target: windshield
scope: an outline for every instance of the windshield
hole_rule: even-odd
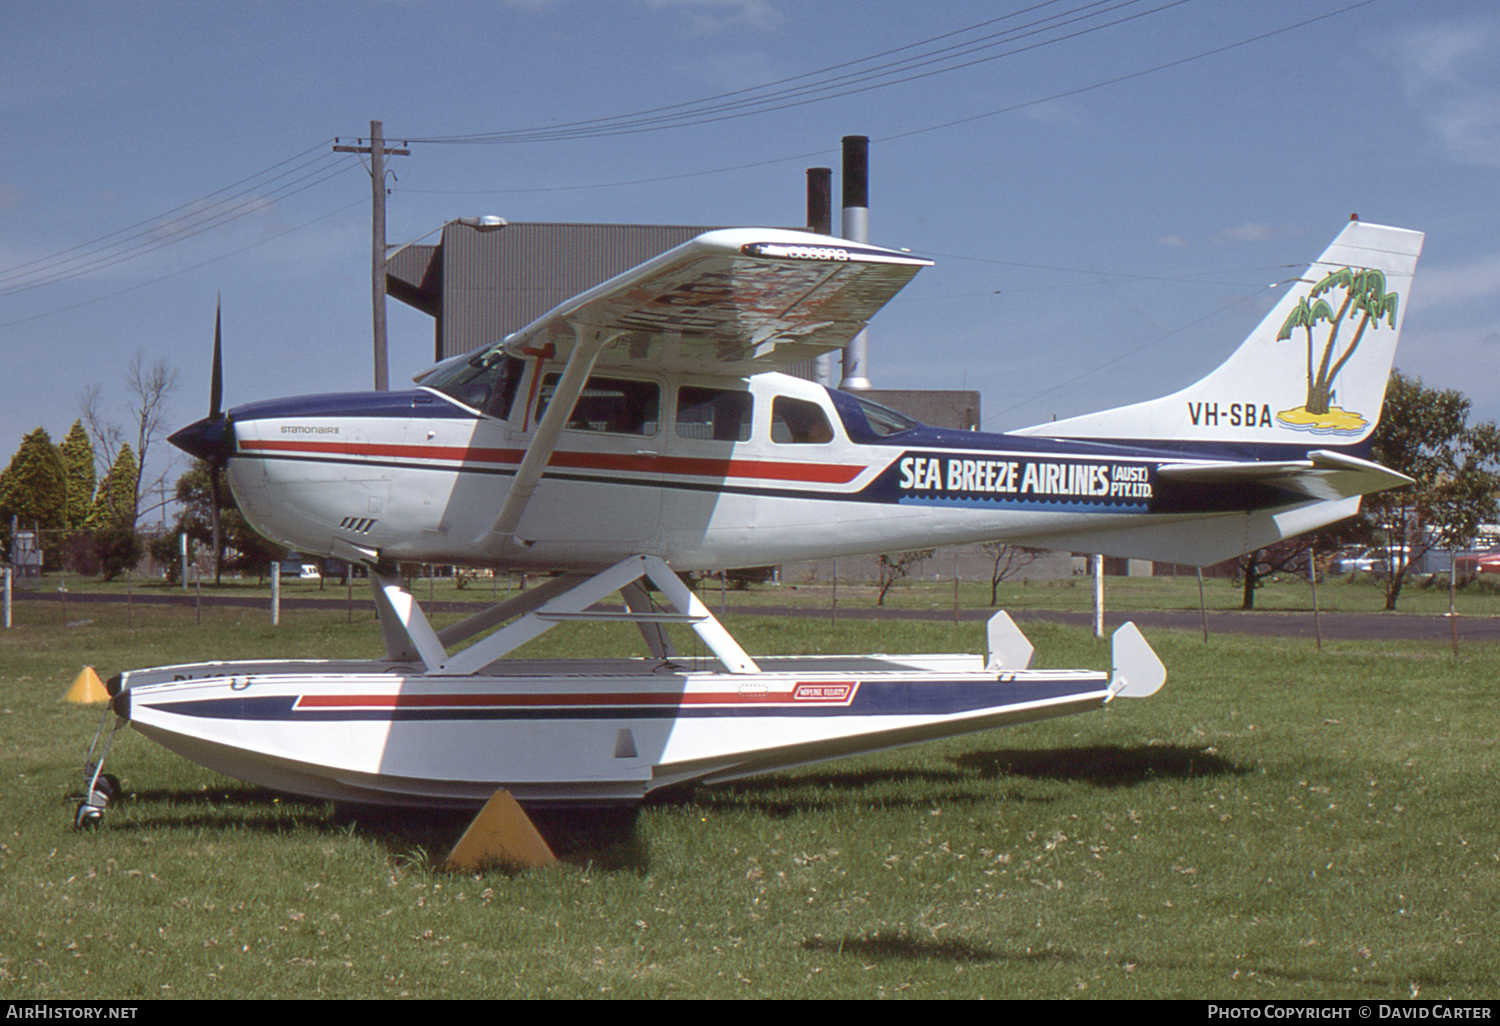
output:
[[[468,359],[439,365],[419,380],[422,385],[437,390],[487,415],[501,419],[507,419],[523,370],[522,361],[497,348],[476,353]]]

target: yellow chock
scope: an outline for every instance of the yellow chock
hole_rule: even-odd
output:
[[[110,697],[93,667],[85,665],[63,697],[65,701],[81,704],[96,704],[109,702]]]
[[[518,868],[529,868],[553,864],[556,858],[529,818],[507,791],[498,789],[472,821],[446,860],[445,868],[466,871],[472,871],[495,865]]]

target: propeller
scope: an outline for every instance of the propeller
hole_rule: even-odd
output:
[[[209,420],[216,421],[222,418],[222,343],[221,320],[221,300],[216,296],[216,309],[214,343],[211,376]]]
[[[209,469],[215,580],[219,584],[222,537],[220,523],[221,494],[220,475],[234,449],[232,424],[222,411],[222,347],[221,302],[216,298],[215,329],[208,416],[174,433],[168,440],[178,448],[206,462]]]

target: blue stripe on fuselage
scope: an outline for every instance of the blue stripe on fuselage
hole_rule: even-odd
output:
[[[394,392],[361,392],[314,394],[261,401],[238,406],[230,411],[232,422],[239,424],[258,420],[321,417],[407,418],[478,419],[477,414],[452,402],[445,401],[429,391],[419,389]]]
[[[861,409],[849,394],[833,389],[827,389],[849,437],[855,444],[914,449],[943,449],[1064,458],[1107,458],[1173,462],[1189,459],[1214,459],[1230,461],[1282,461],[1306,458],[1309,451],[1326,450],[1368,459],[1373,444],[1368,440],[1350,445],[1338,445],[1298,443],[1222,442],[1121,439],[1064,439],[919,426],[907,431],[881,436],[872,432]],[[254,402],[236,407],[229,412],[233,422],[306,417],[427,418],[461,420],[479,419],[477,413],[425,389],[390,392],[358,392],[315,394]]]
[[[1369,460],[1373,444],[1373,435],[1361,442],[1345,445],[1298,442],[1227,442],[1110,438],[1065,438],[970,431],[921,425],[903,432],[881,436],[872,431],[857,401],[849,394],[836,389],[826,389],[851,440],[859,444],[924,449],[982,450],[1005,454],[1032,455],[1052,457],[1137,459],[1171,463],[1189,459],[1210,459],[1236,462],[1300,460],[1312,451],[1333,451]]]

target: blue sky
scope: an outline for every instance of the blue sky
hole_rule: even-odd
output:
[[[0,342],[11,386],[0,410],[0,459],[39,423],[60,440],[90,383],[125,417],[119,378],[137,351],[180,369],[172,422],[187,423],[205,412],[215,295],[223,294],[227,402],[370,387],[369,177],[354,157],[332,155],[333,137],[362,137],[375,117],[413,153],[391,160],[388,241],[407,242],[458,216],[495,213],[513,220],[795,225],[804,219],[804,169],[837,165],[841,135],[871,137],[871,240],[937,259],[872,325],[870,374],[877,387],[979,388],[988,428],[999,430],[1151,397],[1184,386],[1218,363],[1273,304],[1282,282],[1321,251],[1349,216],[1428,232],[1396,363],[1431,384],[1464,390],[1481,419],[1500,419],[1500,11],[1470,2],[1315,0],[922,1],[675,0],[303,3],[88,3],[8,4],[0,51]],[[924,51],[1049,18],[1071,23],[925,69],[925,77],[762,113],[646,132],[482,145],[441,141],[455,136],[540,129],[682,104],[799,76],[955,33]],[[392,381],[398,387],[431,358],[431,320],[391,301]],[[847,71],[915,55],[910,48]]]

